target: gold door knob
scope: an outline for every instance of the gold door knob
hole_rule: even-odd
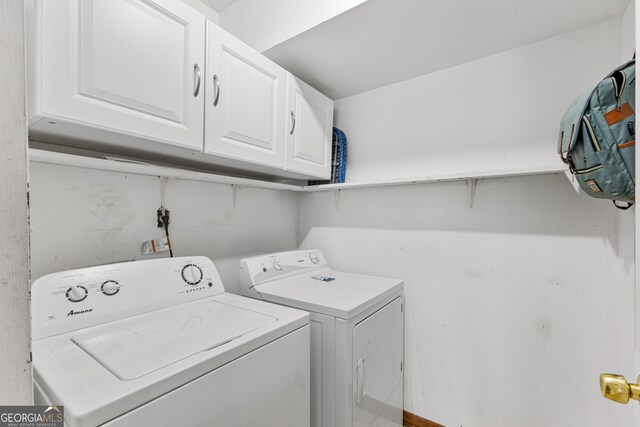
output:
[[[618,403],[626,404],[631,399],[640,400],[640,384],[630,384],[626,380],[623,376],[612,374],[600,374],[600,386],[603,396]],[[640,375],[637,380],[640,383]]]

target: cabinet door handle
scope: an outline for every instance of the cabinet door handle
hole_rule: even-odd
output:
[[[199,94],[201,83],[201,77],[200,68],[198,64],[194,64],[194,77],[195,87],[193,95],[196,98]]]
[[[291,129],[289,133],[291,134],[289,135],[293,135],[293,133],[295,129],[296,123],[296,119],[295,115],[293,111],[290,111],[290,113],[292,125]]]
[[[219,100],[220,96],[220,83],[217,75],[215,73],[213,76],[213,80],[215,88],[215,92],[213,104],[214,107],[218,105]]]
[[[356,388],[357,392],[356,399],[358,406],[362,403],[364,397],[365,379],[365,373],[364,368],[365,362],[364,358],[360,358],[357,364],[356,373]]]

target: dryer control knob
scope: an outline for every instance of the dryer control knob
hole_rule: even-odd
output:
[[[117,294],[120,288],[120,284],[118,282],[111,280],[107,281],[105,281],[101,286],[101,290],[103,294],[110,296]]]
[[[274,269],[277,271],[281,271],[283,268],[281,264],[278,260],[274,260],[272,264]]]
[[[75,285],[67,289],[66,293],[66,297],[69,301],[74,302],[78,302],[82,301],[87,298],[88,293],[87,289],[83,286]]]
[[[181,275],[183,279],[187,284],[192,285],[197,285],[202,281],[203,277],[203,273],[200,267],[194,264],[186,264],[182,269]]]
[[[318,264],[320,261],[320,259],[317,253],[315,252],[311,252],[310,254],[309,252],[309,257],[312,263],[314,264]]]

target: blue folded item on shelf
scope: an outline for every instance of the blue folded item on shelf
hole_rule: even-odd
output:
[[[347,155],[347,138],[343,131],[333,126],[333,135],[332,139],[333,143],[335,155],[333,158],[334,164],[336,168],[335,174],[332,172],[332,183],[344,183],[346,175]]]
[[[331,176],[331,180],[317,180],[309,181],[308,185],[317,185],[339,183],[344,183],[346,177],[347,155],[347,139],[345,133],[341,130],[333,126],[332,143]]]

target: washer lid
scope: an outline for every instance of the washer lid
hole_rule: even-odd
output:
[[[254,286],[254,289],[261,294],[263,299],[273,302],[309,311],[346,319],[350,319],[391,295],[403,289],[403,280],[397,279],[336,271],[326,268],[305,273],[295,275]]]
[[[274,317],[210,300],[183,305],[133,317],[114,325],[97,326],[86,332],[75,335],[70,339],[113,374],[122,380],[132,380],[197,353],[209,350],[230,342],[246,333],[278,320]]]

